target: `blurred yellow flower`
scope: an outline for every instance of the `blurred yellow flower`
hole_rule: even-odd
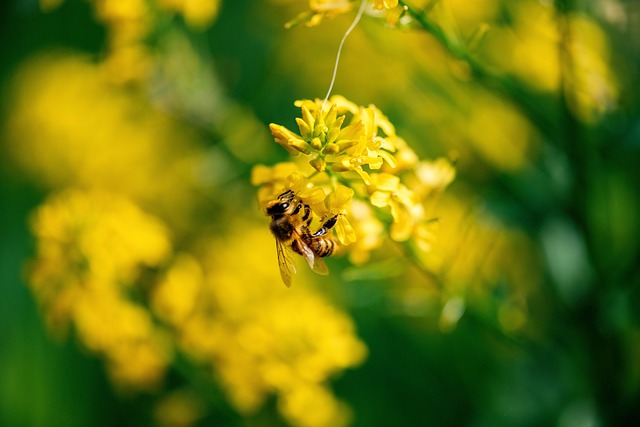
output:
[[[350,420],[350,413],[347,407],[336,399],[331,392],[324,387],[316,385],[305,385],[293,389],[287,392],[279,402],[278,407],[286,419],[288,419],[294,425],[302,427],[340,427],[348,425]]]
[[[573,113],[584,122],[593,123],[615,108],[619,94],[619,83],[611,64],[610,43],[603,29],[588,16],[581,14],[571,14],[568,24],[571,28],[572,34],[571,44],[568,48],[572,63],[566,89],[569,93],[568,100]]]
[[[193,312],[195,308],[197,300],[200,295],[203,281],[203,273],[199,263],[193,256],[186,254],[181,254],[174,259],[171,266],[153,290],[151,297],[151,302],[154,312],[164,321],[170,325],[180,325],[184,323]]]
[[[483,160],[499,170],[508,171],[517,171],[528,165],[534,158],[540,142],[540,138],[531,122],[509,104],[497,98],[483,94],[478,94],[474,102],[477,104],[469,113],[467,117],[463,118],[465,125],[465,138],[468,143],[468,148],[472,148]]]
[[[414,193],[401,183],[399,177],[385,173],[381,173],[372,175],[372,183],[368,190],[369,191],[372,205],[380,208],[389,207],[393,218],[393,222],[390,233],[392,239],[398,241],[404,241],[410,238],[416,224],[424,218],[424,209]]]
[[[161,398],[154,408],[154,418],[158,427],[189,427],[195,424],[199,419],[203,417],[205,410],[205,404],[197,394],[193,390],[187,389],[178,389]]]
[[[82,285],[87,289],[80,293],[75,304],[73,321],[79,340],[91,351],[104,357],[109,375],[116,386],[120,388],[137,390],[154,390],[160,386],[168,366],[173,359],[172,348],[168,335],[155,326],[151,314],[145,308],[130,301],[123,294],[108,288],[111,284],[96,284],[87,282]],[[92,289],[95,285],[99,289]]]
[[[500,286],[501,297],[496,299],[496,314],[504,331],[511,332],[527,327],[528,311],[527,300],[533,297],[542,279],[539,268],[539,258],[532,243],[522,232],[502,225],[489,215],[470,208],[469,201],[473,199],[468,195],[462,194],[454,197],[450,195],[442,200],[437,213],[444,219],[438,222],[437,238],[431,240],[434,250],[420,259],[442,282],[440,297],[443,301],[442,315],[440,320],[442,329],[447,330],[455,326],[466,305],[485,304],[487,292],[495,291],[494,286]]]
[[[29,272],[29,284],[49,324],[55,331],[62,332],[72,323],[81,342],[92,351],[102,355],[106,360],[110,375],[118,386],[135,389],[150,389],[158,386],[171,359],[171,348],[162,332],[156,328],[150,313],[130,298],[143,269],[160,266],[172,252],[167,228],[159,219],[145,213],[128,199],[112,194],[96,191],[68,190],[53,196],[34,213],[31,224],[36,241],[36,253]]]
[[[18,70],[13,87],[11,110],[5,131],[6,138],[12,142],[7,149],[13,160],[32,178],[49,189],[70,186],[102,189],[122,194],[155,207],[175,224],[184,224],[188,217],[186,211],[192,207],[197,186],[195,170],[203,156],[203,150],[198,147],[192,133],[164,114],[151,108],[139,92],[113,85],[106,79],[100,67],[89,62],[87,58],[71,54],[50,54],[36,57],[28,61]]]
[[[290,162],[280,162],[271,167],[260,164],[253,166],[251,174],[251,183],[255,186],[260,186],[258,193],[258,201],[263,210],[268,202],[275,199],[277,195],[283,192],[288,181],[288,177],[300,171],[300,167],[294,163]]]
[[[309,10],[303,12],[299,14],[294,18],[285,24],[285,28],[290,28],[298,25],[303,24],[309,27],[317,26],[326,18],[330,19],[348,12],[363,1],[367,3],[373,10],[378,11],[396,9],[398,6],[398,0],[309,0]]]
[[[365,263],[369,260],[371,251],[380,247],[383,243],[384,227],[380,220],[375,215],[370,205],[360,200],[353,200],[350,209],[350,215],[353,219],[353,227],[356,237],[355,242],[349,247],[349,261],[357,266]]]
[[[226,391],[232,404],[241,412],[251,412],[257,410],[271,393],[277,396],[282,415],[294,426],[320,425],[342,425],[345,415],[344,406],[338,403],[326,387],[326,383],[334,374],[360,363],[366,355],[366,347],[356,337],[351,319],[310,287],[297,287],[294,291],[281,287],[275,253],[272,258],[251,256],[251,254],[269,252],[273,247],[272,236],[262,227],[257,228],[249,224],[236,224],[230,232],[234,239],[217,239],[202,250],[201,268],[195,268],[192,262],[181,261],[186,281],[200,283],[199,297],[191,300],[192,310],[182,321],[172,324],[178,334],[180,351],[200,362],[210,364]],[[310,401],[303,399],[305,389],[322,391],[317,396],[325,399],[317,411],[307,411]],[[172,292],[178,297],[179,289],[174,286]]]
[[[389,9],[395,8],[398,4],[398,0],[372,0],[374,9],[378,9],[379,10],[384,8]]]
[[[421,161],[416,167],[416,175],[421,185],[421,191],[429,193],[435,191],[442,191],[454,180],[456,171],[451,162],[444,158],[439,158],[433,161]]]
[[[316,26],[325,18],[332,18],[336,16],[347,12],[352,9],[354,3],[350,0],[309,0],[309,10],[301,13],[293,19],[285,24],[286,29],[300,24],[304,24],[309,27]]]
[[[187,24],[194,28],[203,28],[208,26],[214,21],[218,14],[220,6],[220,0],[158,0],[159,6],[163,9],[178,12],[182,14]]]
[[[196,254],[182,253],[170,259],[172,250],[168,231],[160,220],[146,213],[125,197],[99,191],[69,190],[51,198],[34,213],[32,225],[38,248],[29,275],[30,285],[52,327],[62,329],[71,324],[84,347],[104,358],[110,377],[118,387],[131,390],[151,390],[159,386],[173,360],[175,350],[213,369],[235,408],[243,413],[257,410],[271,393],[277,397],[282,415],[294,426],[323,426],[344,425],[348,419],[348,409],[329,392],[327,383],[334,374],[360,363],[366,355],[366,347],[356,336],[351,318],[309,287],[289,292],[280,287],[276,258],[252,257],[251,253],[266,252],[273,247],[272,238],[264,228],[235,222],[229,233],[234,239],[206,239]],[[158,409],[167,423],[179,423],[193,418],[188,401],[167,401]],[[352,192],[345,188],[338,192],[336,200],[326,206],[335,209],[348,203]],[[313,411],[307,410],[313,396],[319,400]],[[142,275],[165,265],[161,274]]]
[[[539,90],[550,92],[560,89],[561,75],[560,50],[570,56],[569,70],[565,70],[564,83],[573,112],[583,121],[592,123],[614,107],[618,96],[618,82],[610,66],[610,46],[604,31],[590,18],[582,14],[572,13],[564,17],[570,36],[565,41],[560,31],[559,15],[552,5],[539,2],[518,2],[513,9],[513,27],[493,27],[487,38],[485,47],[490,59],[505,70],[519,77],[527,84]]]

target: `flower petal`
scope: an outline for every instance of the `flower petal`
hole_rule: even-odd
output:
[[[348,245],[356,241],[356,234],[353,228],[349,222],[345,215],[341,215],[338,219],[336,226],[336,233],[339,240],[342,245]]]
[[[375,191],[370,197],[371,204],[374,206],[379,207],[384,207],[388,206],[391,198],[390,194],[388,192],[380,191]]]
[[[374,185],[377,190],[392,192],[397,191],[400,183],[400,177],[387,173],[381,173],[373,175]]]
[[[334,191],[330,194],[328,199],[329,209],[335,209],[337,210],[344,209],[345,205],[350,202],[354,194],[354,190],[343,185],[339,184]]]

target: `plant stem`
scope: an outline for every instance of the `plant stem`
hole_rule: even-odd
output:
[[[425,30],[429,33],[446,49],[457,59],[466,63],[477,82],[490,90],[495,91],[513,104],[535,124],[541,133],[545,135],[549,140],[557,142],[557,127],[541,110],[533,100],[531,94],[523,89],[521,85],[510,77],[497,75],[479,62],[462,42],[449,37],[441,27],[428,17],[426,12],[415,8],[405,0],[399,0],[399,4],[403,6],[408,14]]]

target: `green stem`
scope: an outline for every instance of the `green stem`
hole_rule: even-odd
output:
[[[404,0],[399,0],[399,4],[403,6],[407,13],[438,41],[442,45],[448,50],[457,58],[469,63],[470,57],[469,53],[462,44],[449,38],[443,29],[434,22],[429,19],[426,12],[417,9]]]
[[[428,17],[427,12],[417,9],[405,0],[399,0],[399,4],[403,6],[407,13],[425,30],[429,33],[446,49],[457,59],[466,63],[477,82],[488,89],[498,93],[513,104],[535,124],[543,135],[552,141],[557,141],[556,127],[534,102],[530,93],[522,89],[521,85],[509,77],[497,75],[484,66],[475,58],[462,41],[450,37],[441,27]]]

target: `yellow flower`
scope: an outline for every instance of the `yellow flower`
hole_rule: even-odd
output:
[[[62,272],[67,267],[70,272],[82,275],[86,273],[101,280],[123,283],[130,283],[135,280],[139,271],[142,266],[157,266],[167,257],[171,250],[171,245],[165,225],[158,219],[141,211],[138,207],[127,199],[113,194],[98,191],[88,192],[77,190],[68,190],[52,197],[34,213],[32,220],[32,229],[39,242],[39,254],[46,256],[40,260],[44,263],[50,261],[46,257],[57,247],[56,253],[64,257],[64,265],[57,265]],[[48,280],[52,277],[37,277],[42,280]],[[37,262],[34,267],[37,271],[39,267]]]
[[[338,15],[348,12],[353,6],[353,2],[350,0],[309,0],[309,10],[301,13],[295,18],[285,24],[285,28],[290,28],[300,24],[304,24],[309,27],[317,26],[324,18],[332,18]]]
[[[150,313],[131,298],[131,289],[135,286],[144,267],[158,267],[172,251],[167,229],[159,219],[147,214],[126,198],[99,191],[68,190],[53,196],[34,213],[31,226],[37,243],[36,256],[32,262],[29,277],[29,284],[51,326],[63,329],[72,323],[79,339],[86,348],[104,357],[112,380],[119,386],[132,389],[153,389],[159,385],[172,356],[165,334],[157,328]]]
[[[206,407],[200,396],[196,392],[189,389],[178,389],[165,396],[155,405],[153,413],[156,424],[160,427],[189,427],[195,425],[197,421],[205,415],[206,411]]]
[[[158,0],[159,6],[163,9],[171,11],[176,11],[182,14],[187,24],[194,28],[203,28],[208,26],[214,21],[218,14],[220,6],[220,0]]]
[[[336,399],[331,392],[324,387],[315,385],[305,385],[288,391],[279,402],[278,408],[283,414],[293,425],[303,427],[340,427],[348,425],[350,420],[350,413],[347,407]]]
[[[390,9],[394,8],[398,6],[398,0],[373,0],[373,8],[379,10],[386,9]]]
[[[363,169],[363,166],[368,166],[372,169],[381,169],[383,162],[382,158],[374,156],[360,156],[346,155],[344,156],[340,156],[333,159],[332,167],[332,171],[337,172],[346,172],[355,171],[360,177],[365,184],[370,185],[371,181],[369,173]]]
[[[172,358],[171,349],[166,336],[155,327],[149,312],[142,307],[129,302],[122,295],[100,286],[87,288],[75,304],[74,323],[79,339],[90,350],[104,357],[112,380],[119,387],[142,390],[153,390],[160,385],[167,367]]]
[[[173,224],[189,222],[186,209],[191,209],[195,201],[193,189],[198,185],[194,171],[204,154],[191,133],[176,121],[152,107],[132,90],[115,86],[105,79],[104,69],[77,55],[46,54],[30,59],[20,69],[12,86],[14,98],[3,136],[15,142],[6,146],[13,161],[30,177],[47,189],[70,187],[97,188],[123,195],[146,206],[153,206]]]
[[[198,262],[191,255],[185,254],[181,254],[175,260],[170,268],[154,289],[151,298],[152,308],[159,318],[171,325],[178,325],[183,324],[192,313],[195,308],[203,280],[203,272]]]
[[[341,244],[347,245],[356,241],[356,234],[347,217],[347,213],[354,194],[354,190],[340,184],[338,184],[333,192],[328,195],[325,202],[330,215],[339,214],[335,227],[337,237]]]
[[[359,200],[353,200],[349,211],[353,221],[353,226],[356,237],[355,243],[350,246],[349,257],[350,262],[357,265],[363,264],[369,260],[371,251],[381,246],[383,241],[384,233],[384,228],[381,222],[374,214],[369,204]]]
[[[275,140],[293,155],[305,154],[311,158],[310,163],[316,170],[323,172],[326,166],[325,157],[329,155],[336,155],[357,144],[361,133],[361,126],[357,125],[342,128],[345,117],[344,115],[338,116],[338,107],[332,103],[327,111],[317,108],[308,109],[317,106],[306,101],[298,101],[295,105],[301,107],[302,117],[296,119],[300,133],[299,135],[280,125],[271,124],[270,128]]]
[[[267,253],[273,248],[273,239],[264,228],[241,222],[228,231],[235,238],[210,242],[209,238],[199,262],[202,267],[204,280],[201,284],[200,295],[191,314],[183,323],[176,325],[177,335],[181,337],[179,347],[185,355],[214,370],[232,405],[239,411],[247,413],[257,410],[271,394],[275,396],[280,413],[293,425],[341,425],[345,412],[344,404],[338,402],[327,387],[327,383],[332,376],[363,361],[366,355],[366,346],[356,337],[352,319],[311,287],[298,287],[294,293],[281,286],[275,252],[272,257],[251,257],[250,254]],[[309,410],[310,401],[305,396],[318,398],[316,410]]]
[[[367,185],[371,183],[369,175],[363,168],[364,164],[373,170],[380,169],[385,162],[393,170],[396,166],[395,158],[390,153],[397,150],[393,141],[395,137],[395,129],[385,116],[373,105],[365,108],[360,106],[358,114],[354,116],[354,120],[359,120],[362,125],[362,133],[359,137],[358,143],[344,151],[345,155],[340,155],[331,159],[335,165],[331,170],[340,172],[349,171],[356,171]]]
[[[395,160],[395,167],[392,168],[387,165],[382,169],[386,172],[398,173],[402,171],[415,168],[419,160],[417,155],[409,146],[404,139],[396,135],[394,135],[392,139],[395,151],[393,156]]]
[[[445,158],[439,158],[433,161],[421,161],[416,166],[416,175],[420,183],[418,191],[423,195],[427,195],[433,192],[443,191],[455,178],[456,171],[452,164]]]
[[[389,207],[393,218],[393,222],[390,235],[393,240],[400,241],[405,241],[410,237],[415,225],[424,217],[424,210],[421,204],[419,204],[414,193],[401,183],[399,177],[385,173],[381,173],[372,175],[372,184],[369,189],[371,204],[377,207]]]
[[[541,280],[538,254],[529,238],[519,230],[507,228],[486,212],[479,212],[469,200],[476,200],[473,194],[462,194],[464,198],[445,196],[439,205],[438,214],[444,220],[420,223],[415,231],[429,247],[418,252],[421,262],[441,280],[439,289],[443,292],[443,309],[440,326],[448,328],[454,327],[465,307],[486,301],[486,295],[498,285],[502,296],[496,303],[499,325],[506,331],[511,332],[526,326],[528,311],[525,295],[538,288]],[[411,281],[406,281],[407,286],[412,287]]]
[[[324,18],[332,18],[350,11],[356,5],[360,4],[360,0],[309,0],[309,10],[301,13],[293,19],[285,24],[286,29],[302,24],[311,27],[315,26],[321,23]],[[365,0],[372,5],[373,9],[378,10],[386,10],[395,9],[398,5],[398,0]]]
[[[253,167],[251,175],[251,184],[261,186],[258,192],[258,201],[261,209],[265,208],[267,203],[275,199],[284,189],[288,181],[288,177],[295,173],[299,173],[300,169],[296,164],[289,162],[282,162],[270,167],[260,164]]]
[[[392,168],[396,167],[396,162],[392,154],[395,150],[395,130],[389,121],[375,106],[359,107],[342,97],[335,96],[330,99],[328,107],[324,107],[322,101],[318,99],[314,101],[306,100],[296,101],[295,105],[301,107],[302,117],[296,119],[300,134],[293,132],[281,125],[271,124],[270,129],[276,141],[295,156],[302,154],[309,158],[309,163],[317,172],[339,173],[355,171],[365,183],[370,184],[369,174],[365,168],[372,170],[380,169],[385,162]],[[348,115],[351,116],[349,124],[343,127]]]

